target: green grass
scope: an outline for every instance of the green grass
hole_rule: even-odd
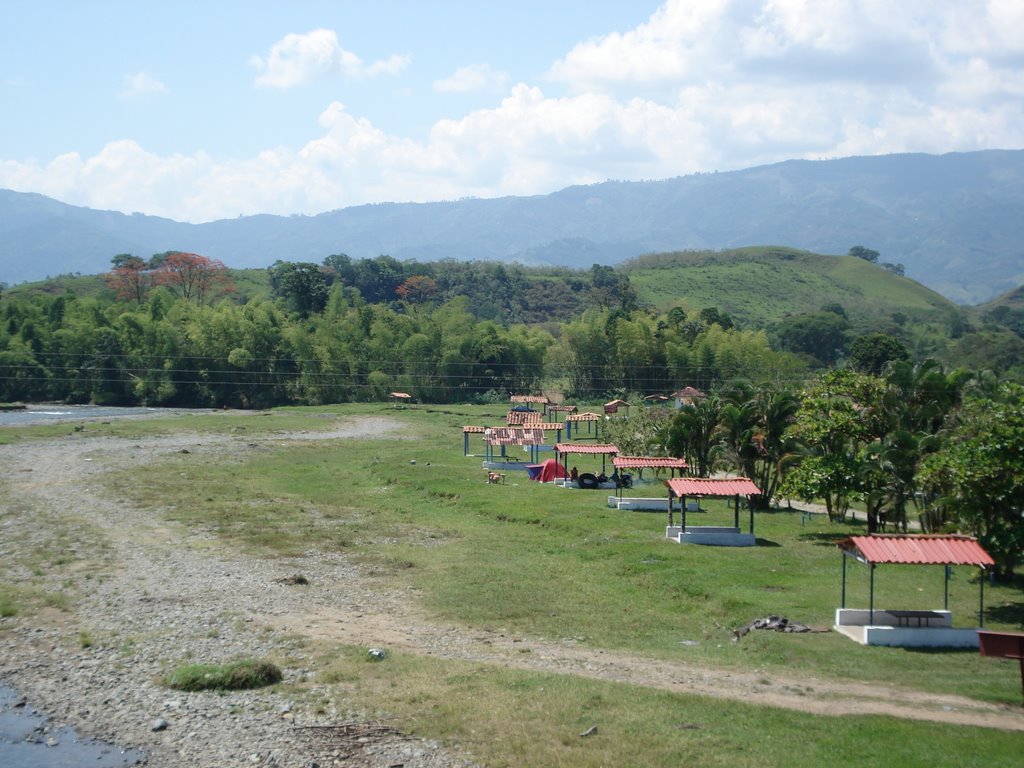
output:
[[[759,246],[718,252],[695,252],[660,254],[640,257],[622,265],[642,300],[664,310],[677,305],[694,314],[704,307],[716,306],[744,325],[770,326],[789,314],[817,311],[826,301],[841,303],[855,324],[889,319],[893,312],[901,312],[916,322],[940,321],[955,310],[955,306],[938,294],[911,280],[897,276],[859,258],[826,256],[789,248]]]
[[[837,525],[817,516],[803,523],[797,510],[757,514],[758,547],[742,549],[682,546],[664,540],[665,514],[607,510],[604,492],[589,493],[530,483],[523,474],[508,472],[507,485],[488,485],[478,457],[463,457],[462,424],[500,424],[504,407],[347,405],[277,410],[266,416],[232,414],[107,425],[110,434],[189,429],[234,434],[251,435],[254,448],[218,460],[210,452],[167,453],[150,465],[127,467],[106,480],[127,503],[151,506],[182,526],[217,533],[224,545],[265,557],[285,557],[310,550],[344,551],[378,579],[381,590],[397,589],[419,601],[438,621],[517,636],[551,640],[677,662],[765,674],[765,678],[874,682],[1019,706],[1017,666],[965,652],[864,648],[834,633],[795,635],[755,632],[733,643],[731,630],[772,612],[819,627],[830,626],[839,600],[841,559],[834,542],[863,528],[861,523]],[[381,664],[366,664],[366,649],[322,645],[313,664],[314,682],[285,686],[316,709],[398,719],[402,729],[465,748],[488,765],[577,766],[618,765],[783,765],[797,758],[808,765],[1016,765],[1021,734],[876,717],[829,717],[556,674],[517,671],[485,664],[413,656],[393,650]],[[942,607],[942,569],[882,567],[876,572],[876,605],[888,607]],[[403,424],[400,433],[384,438],[276,442],[264,439],[289,431],[336,428],[361,415],[393,418]],[[987,626],[1013,630],[1024,629],[1024,595],[1018,585],[986,588]],[[970,569],[955,569],[949,603],[960,625],[972,623],[979,593]],[[853,565],[848,572],[848,606],[867,605],[868,571]],[[699,522],[724,522],[731,514],[712,502]],[[473,435],[470,450],[480,452],[481,439]],[[643,494],[662,496],[652,483]],[[596,734],[579,736],[594,724]]]
[[[735,766],[831,765],[968,766],[1016,766],[1021,734],[869,716],[826,717],[726,700],[592,680],[585,677],[517,671],[482,664],[394,654],[379,664],[366,664],[364,648],[334,647],[324,650],[319,663],[332,687],[321,708],[345,709],[353,700],[373,702],[372,716],[396,718],[411,725],[415,733],[466,749],[490,766],[569,766],[578,767],[650,765]],[[786,692],[797,698],[802,694],[795,688]],[[581,736],[596,725],[596,733]]]
[[[276,665],[268,662],[250,659],[245,659],[218,665],[204,664],[193,664],[180,667],[167,674],[162,680],[162,684],[173,689],[187,691],[216,690],[240,690],[258,688],[279,683],[282,679],[282,672]]]
[[[603,492],[588,493],[532,483],[516,472],[503,487],[485,484],[479,459],[462,456],[462,423],[489,423],[482,408],[385,410],[374,406],[346,406],[276,414],[261,423],[268,428],[306,413],[330,427],[334,418],[361,411],[392,416],[405,424],[403,439],[320,441],[253,452],[240,461],[216,463],[191,455],[172,454],[153,466],[127,469],[114,483],[132,502],[164,507],[170,520],[216,532],[228,543],[262,554],[288,556],[307,550],[313,540],[326,551],[346,550],[389,585],[414,587],[428,609],[448,620],[549,638],[580,637],[587,645],[736,668],[755,666],[782,671],[797,666],[805,673],[854,680],[894,681],[938,692],[950,692],[1010,703],[1017,697],[998,666],[976,654],[911,652],[863,648],[834,633],[807,635],[750,635],[734,644],[730,631],[766,614],[780,614],[811,625],[830,627],[839,600],[841,559],[834,542],[842,536],[864,531],[862,521],[839,526],[817,516],[802,526],[799,512],[758,513],[756,523],[760,547],[740,549],[677,546],[663,539],[664,514],[608,510]],[[876,576],[876,606],[942,607],[942,568],[882,568]],[[1024,597],[1016,586],[997,586],[986,590],[987,626],[1022,629]],[[971,623],[977,610],[978,589],[972,569],[954,569],[949,605],[960,622]],[[848,606],[867,605],[867,571],[855,566],[849,570]],[[732,513],[713,503],[701,521],[727,521]],[[653,484],[646,493],[661,496]]]

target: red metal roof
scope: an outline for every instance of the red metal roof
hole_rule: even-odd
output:
[[[391,397],[405,399],[411,399],[412,397],[410,394],[402,392],[396,392],[398,391],[389,393],[390,398]]]
[[[761,491],[749,478],[736,477],[734,478],[675,478],[667,480],[670,490],[677,496],[688,496],[692,495],[713,496],[759,495]]]
[[[996,563],[973,537],[953,535],[933,535],[877,534],[868,536],[853,536],[838,542],[841,549],[861,554],[870,564],[931,564],[988,566]]]
[[[559,443],[554,446],[556,452],[560,454],[617,454],[619,449],[615,445],[605,444],[589,444]]]
[[[548,397],[541,395],[511,395],[510,401],[514,403],[541,403],[545,404],[549,403]]]
[[[539,422],[542,418],[542,413],[535,411],[529,410],[527,411],[510,411],[507,413],[506,420],[509,425],[524,424],[535,422]]]
[[[592,412],[586,412],[582,413],[572,414],[566,417],[566,421],[598,421],[604,418],[600,415]]]
[[[662,468],[685,469],[689,466],[684,459],[669,457],[622,456],[617,456],[613,458],[613,466],[617,468]]]
[[[531,427],[518,428],[514,427],[495,427],[486,429],[484,440],[491,445],[544,445],[544,430]]]

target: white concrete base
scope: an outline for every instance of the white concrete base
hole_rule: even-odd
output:
[[[666,537],[672,539],[681,544],[694,544],[714,546],[745,547],[756,546],[756,537],[752,534],[740,532],[739,528],[714,526],[687,526],[684,532],[680,526],[666,526]]]
[[[500,461],[485,461],[482,462],[482,468],[487,470],[502,471],[521,471],[525,472],[527,466],[533,466],[535,462]]]
[[[668,502],[667,498],[624,497],[620,498],[613,495],[608,497],[607,507],[623,510],[661,511],[667,513],[668,506]]]
[[[916,626],[916,619],[910,619],[911,626],[900,625],[897,618],[883,609],[875,609],[872,620],[867,609],[837,609],[834,630],[863,645],[911,648],[915,647],[930,648],[979,648],[977,628],[952,628],[952,614],[948,611],[935,611],[941,616],[930,620],[930,626]]]

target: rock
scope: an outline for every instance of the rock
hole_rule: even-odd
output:
[[[596,734],[598,731],[598,727],[595,725],[589,728],[585,731],[579,734],[581,738],[582,737],[587,737]]]
[[[166,719],[162,718],[157,718],[152,724],[150,730],[154,732],[162,731],[168,729],[170,724]]]
[[[367,651],[367,655],[371,661],[383,661],[387,656],[387,651],[382,649],[376,648],[372,648]]]

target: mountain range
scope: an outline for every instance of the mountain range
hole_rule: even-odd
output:
[[[906,275],[959,303],[981,303],[1024,284],[1024,150],[988,150],[940,155],[904,154],[811,161],[794,160],[737,171],[697,174],[658,181],[610,182],[568,188],[546,195],[416,203],[391,203],[356,206],[309,216],[255,215],[192,225],[159,217],[75,207],[37,194],[0,190],[0,281],[12,284],[67,273],[99,273],[109,269],[112,256],[125,252],[144,257],[172,250],[197,252],[233,267],[265,267],[277,260],[321,262],[326,255],[344,253],[359,259],[388,254],[400,260],[489,260],[586,268],[594,264],[616,264],[645,253],[772,244],[843,256],[856,244],[879,252],[881,261],[904,265]]]

